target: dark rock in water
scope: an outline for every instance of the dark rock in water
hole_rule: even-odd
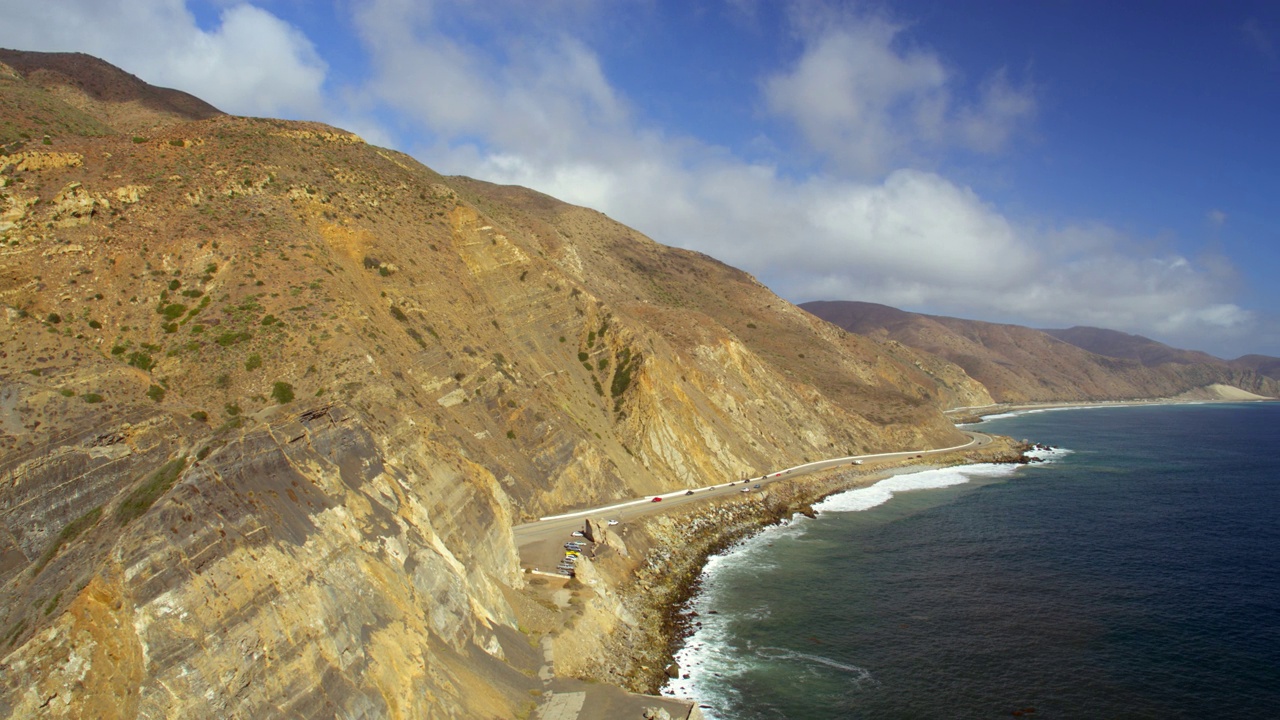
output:
[[[668,677],[674,679],[679,677],[680,673],[680,669],[677,663],[672,662],[665,667],[665,672]]]

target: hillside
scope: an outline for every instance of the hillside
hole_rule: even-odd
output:
[[[1089,327],[1049,332],[1018,326],[911,313],[872,303],[828,301],[801,304],[805,310],[851,332],[893,340],[954,362],[983,385],[999,403],[1114,400],[1173,397],[1212,385],[1221,385],[1268,397],[1280,397],[1280,383],[1255,368],[1228,363],[1203,353],[1179,350],[1142,337]]]
[[[1066,329],[1045,329],[1044,332],[1060,340],[1098,355],[1135,360],[1148,368],[1166,364],[1190,365],[1195,364],[1221,364],[1222,360],[1206,353],[1178,349],[1141,336],[1098,328],[1076,326]]]
[[[512,592],[523,588],[511,527],[541,515],[842,454],[963,442],[941,409],[990,402],[992,397],[954,365],[901,344],[845,333],[786,303],[746,274],[695,253],[664,247],[596,212],[523,189],[441,176],[411,159],[324,124],[229,117],[187,96],[156,89],[92,57],[4,53],[0,89],[0,534],[0,716],[219,717],[306,716],[513,717],[525,710],[534,681],[516,661],[529,653]]]
[[[1142,336],[1097,328],[1083,327],[1074,327],[1067,329],[1043,331],[1061,340],[1099,355],[1137,360],[1145,366],[1153,367],[1168,363],[1189,365],[1193,364],[1226,365],[1237,370],[1252,371],[1272,379],[1280,380],[1280,358],[1258,355],[1246,355],[1234,360],[1223,360],[1202,352],[1177,349]]]

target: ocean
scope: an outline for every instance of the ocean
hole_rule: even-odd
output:
[[[1211,718],[1272,717],[1280,710],[1280,403],[1113,407],[1036,412],[986,421],[978,429],[1052,445],[1045,462],[1021,467],[983,465],[897,476],[872,487],[832,496],[817,506],[819,516],[768,529],[709,561],[688,611],[696,629],[676,656],[684,675],[666,686],[665,694],[697,698],[710,720],[854,718]]]

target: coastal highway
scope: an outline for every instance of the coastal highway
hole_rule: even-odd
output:
[[[952,447],[928,450],[912,450],[842,457],[818,461],[750,477],[746,480],[729,481],[702,488],[678,490],[542,518],[536,521],[516,526],[513,531],[523,566],[551,572],[563,554],[563,544],[572,539],[571,532],[581,530],[587,517],[623,521],[642,515],[662,511],[668,508],[713,497],[740,493],[743,489],[843,466],[856,465],[871,466],[920,456],[922,460],[931,456],[985,445],[991,442],[991,437],[983,433],[961,430],[970,440],[966,443]],[[661,502],[653,502],[653,497],[662,497]]]

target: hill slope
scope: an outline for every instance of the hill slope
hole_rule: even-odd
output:
[[[1041,331],[1024,327],[910,313],[877,304],[856,302],[810,302],[800,307],[851,332],[893,339],[911,347],[938,355],[959,365],[999,402],[1026,402],[1108,400],[1172,397],[1217,383],[1272,398],[1280,395],[1280,383],[1247,367],[1234,366],[1209,355],[1171,348],[1147,339],[1106,330],[1079,328],[1063,331]]]
[[[0,715],[225,716],[511,717],[524,711],[535,682],[508,662],[528,652],[509,590],[522,587],[511,525],[553,512],[851,452],[956,444],[961,438],[939,409],[991,401],[986,392],[952,364],[894,343],[851,335],[794,308],[745,274],[699,254],[663,247],[600,214],[529,191],[439,175],[411,159],[325,125],[230,117],[133,82],[99,60],[30,54],[0,71],[0,185],[0,651]]]

